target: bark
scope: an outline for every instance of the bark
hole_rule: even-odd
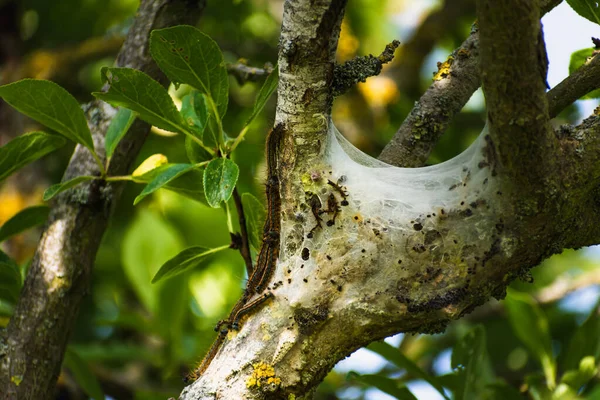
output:
[[[281,186],[281,247],[276,269],[268,289],[274,296],[242,318],[239,331],[229,331],[207,369],[195,383],[183,390],[180,399],[311,399],[314,389],[336,362],[370,342],[400,332],[441,332],[449,322],[466,314],[492,297],[502,299],[511,280],[524,276],[543,259],[566,248],[595,244],[600,240],[600,227],[584,217],[598,213],[600,117],[591,117],[580,126],[553,131],[550,126],[539,31],[540,6],[536,1],[513,0],[500,3],[478,2],[479,44],[481,72],[483,87],[489,106],[490,124],[470,150],[457,158],[463,173],[459,184],[448,185],[431,175],[429,181],[438,186],[417,192],[417,199],[401,193],[413,189],[398,181],[398,199],[404,199],[411,207],[394,204],[394,197],[384,198],[378,215],[367,203],[369,184],[375,189],[377,181],[360,182],[350,168],[327,157],[329,118],[334,47],[344,3],[333,0],[316,2],[286,1],[279,59],[280,81],[276,124],[282,124],[286,132],[278,163]],[[315,195],[321,198],[322,212],[329,197],[346,200],[334,223],[316,228]],[[423,211],[420,203],[435,204],[441,198],[444,203]],[[341,191],[331,185],[344,175]],[[431,170],[414,170],[416,176]],[[439,87],[440,92],[456,90]]]
[[[66,193],[54,201],[51,213],[29,271],[18,303],[4,335],[0,340],[0,391],[2,399],[39,399],[50,398],[58,377],[66,345],[82,299],[89,290],[94,260],[110,215],[122,189],[122,184],[106,184],[98,179]],[[150,57],[148,50],[148,39],[150,30],[177,24],[196,22],[205,3],[186,0],[142,0],[137,17],[117,58],[118,65],[142,70],[166,86],[168,82]],[[114,153],[108,168],[109,175],[123,175],[127,173],[149,131],[148,124],[136,122]],[[96,101],[87,107],[86,112],[96,149],[103,149],[103,136],[116,109]],[[98,168],[90,153],[81,146],[77,146],[63,179],[67,180],[79,175],[99,175]]]
[[[479,36],[478,27],[474,25],[470,36],[464,41],[462,45],[451,54],[445,62],[440,63],[438,72],[435,76],[432,84],[415,105],[392,139],[386,146],[378,158],[391,165],[406,167],[416,167],[423,166],[440,138],[456,114],[461,110],[481,84],[479,73]],[[559,4],[562,0],[546,0],[541,3],[541,15],[544,15]]]

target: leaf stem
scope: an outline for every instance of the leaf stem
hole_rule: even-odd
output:
[[[102,161],[98,155],[93,149],[89,149],[94,159],[99,167],[99,168],[101,175],[102,178],[106,177],[106,170]]]
[[[229,151],[230,153],[234,151],[244,138],[248,130],[250,125],[248,124],[243,128],[236,138]]]
[[[108,182],[115,181],[133,181],[133,179],[131,175],[126,175],[128,176],[113,176],[107,177],[104,179]]]
[[[229,206],[228,201],[225,201],[225,206],[227,217],[227,224],[228,230],[230,233],[234,233],[232,218],[231,211]]]

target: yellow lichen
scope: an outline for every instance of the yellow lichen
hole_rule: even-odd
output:
[[[275,372],[273,366],[264,362],[261,362],[253,364],[253,372],[251,376],[246,380],[246,386],[249,388],[260,388],[266,385],[280,386],[281,382],[281,379],[275,376]]]
[[[453,63],[454,59],[451,55],[446,61],[442,63],[438,62],[437,67],[438,65],[438,71],[434,74],[433,79],[434,81],[438,81],[443,79],[450,75],[450,68]]]

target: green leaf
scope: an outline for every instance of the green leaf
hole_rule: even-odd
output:
[[[96,179],[98,177],[92,176],[79,176],[67,181],[53,185],[46,189],[43,195],[43,200],[48,201],[58,194],[75,186],[83,182]]]
[[[522,394],[514,387],[503,382],[499,382],[497,383],[492,383],[487,385],[486,390],[486,395],[485,399],[490,400],[506,400],[508,399],[513,400],[526,399],[526,397]]]
[[[10,257],[0,250],[0,300],[4,300],[12,304],[16,303],[22,286],[22,280],[20,270],[18,266]]]
[[[229,245],[215,249],[210,249],[200,246],[195,246],[185,249],[162,265],[159,270],[153,278],[151,283],[156,283],[162,280],[175,276],[195,267],[208,256],[216,252],[229,248]]]
[[[238,167],[232,160],[221,158],[213,160],[208,164],[204,173],[204,187],[208,204],[214,208],[218,208],[221,201],[228,201],[231,196],[237,182],[239,171]]]
[[[600,342],[598,339],[600,336],[600,316],[597,311],[600,305],[598,302],[592,309],[589,315],[582,325],[578,327],[572,336],[567,347],[564,360],[562,364],[562,370],[568,370],[577,369],[582,359],[586,356],[592,356],[596,359],[600,358]]]
[[[203,188],[203,171],[196,168],[193,168],[168,183],[163,188],[177,193],[199,202],[208,206]],[[132,176],[134,181],[140,183],[149,183],[160,174],[175,164],[165,164],[150,170],[142,175]]]
[[[593,356],[587,356],[580,360],[579,366],[577,370],[572,370],[566,371],[563,375],[561,379],[561,383],[567,384],[569,386],[577,393],[581,387],[589,382],[598,372],[595,359]],[[596,341],[598,338],[596,336]]]
[[[125,108],[120,108],[108,127],[105,139],[105,146],[107,159],[111,157],[117,145],[127,132],[134,121],[135,121],[136,115],[133,111]]]
[[[180,290],[186,290],[178,279],[172,279],[155,285],[151,284],[152,277],[156,274],[161,265],[178,253],[183,246],[181,241],[175,229],[157,213],[141,207],[126,232],[122,242],[121,260],[125,273],[140,301],[154,317],[159,312],[161,305],[162,292],[172,285],[178,286]]]
[[[52,135],[42,132],[31,132],[15,138],[0,148],[0,182],[17,170],[29,163],[63,146],[67,141],[63,138],[56,135]]]
[[[65,352],[64,365],[70,370],[79,386],[84,390],[86,394],[95,400],[104,400],[105,398],[104,394],[96,377],[91,370],[88,365],[74,350],[69,347]]]
[[[191,163],[198,163],[210,160],[212,157],[210,153],[209,153],[193,139],[189,136],[186,136],[185,141],[185,147],[187,156]]]
[[[91,93],[96,97],[114,106],[124,107],[138,113],[138,117],[152,125],[165,130],[175,132],[190,133],[166,89],[143,72],[127,68],[113,68],[103,67],[101,73],[103,82],[110,84],[108,92],[97,92]]]
[[[10,105],[22,113],[61,134],[71,140],[93,150],[94,146],[84,113],[76,99],[64,89],[53,82],[43,80],[25,79],[0,87],[0,96]]]
[[[440,393],[440,395],[446,399],[448,399],[444,392],[444,389],[440,382],[437,381],[436,377],[430,375],[417,366],[414,362],[405,356],[395,347],[383,342],[375,342],[366,347],[368,349],[375,352],[402,369],[404,369],[409,373],[427,382]]]
[[[595,50],[594,48],[587,48],[576,51],[571,54],[569,65],[569,74],[572,74],[574,72],[586,63],[587,63],[590,58]],[[583,99],[593,99],[600,98],[600,89],[597,89],[580,98]]]
[[[208,105],[202,93],[195,90],[182,98],[182,104],[180,112],[183,119],[189,128],[198,138],[202,139],[204,131],[207,126],[209,116]]]
[[[466,399],[464,400],[483,398],[486,391],[486,385],[494,380],[493,371],[490,362],[486,347],[486,337],[484,329],[480,324],[471,330],[460,340],[456,344],[453,350],[451,361],[452,368],[458,370],[458,375],[463,377],[460,387],[454,393],[456,399]]]
[[[185,83],[210,96],[216,104],[219,116],[222,120],[227,109],[228,97],[228,77],[222,54],[217,44],[209,37],[194,27],[183,25],[152,31],[150,42],[150,53],[160,68],[175,85]]]
[[[170,164],[166,169],[162,169],[142,191],[134,200],[134,205],[138,204],[141,200],[150,194],[164,186],[178,177],[183,174],[194,168],[194,164]]]
[[[256,197],[249,193],[242,193],[242,203],[246,219],[247,229],[249,236],[250,243],[257,251],[260,247],[262,238],[262,231],[264,224],[266,215],[266,211],[263,205]]]
[[[542,367],[549,389],[555,388],[556,367],[554,358],[552,353],[551,342],[547,319],[538,306],[530,296],[526,294],[510,290],[505,303],[510,323],[516,335],[525,345],[534,356],[536,356]]]
[[[249,126],[257,115],[261,112],[267,102],[275,90],[277,89],[279,76],[278,71],[278,66],[276,65],[265,81],[258,94],[254,105],[252,113],[246,122],[245,126]]]
[[[363,383],[370,387],[375,387],[383,392],[395,397],[396,399],[405,400],[418,400],[408,388],[400,386],[397,381],[380,375],[368,374],[359,374],[352,371],[347,374],[347,379],[355,380]]]
[[[46,206],[34,206],[25,209],[19,212],[6,222],[0,229],[0,242],[1,242],[14,235],[33,227],[44,223],[48,216],[50,209]]]
[[[598,2],[594,0],[567,0],[567,2],[575,12],[576,12],[581,16],[587,19],[596,24],[600,24],[600,8]]]

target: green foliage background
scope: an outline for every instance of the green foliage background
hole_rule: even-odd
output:
[[[194,269],[154,284],[150,281],[164,263],[188,247],[216,248],[230,243],[225,211],[167,190],[157,190],[133,206],[144,185],[128,183],[97,256],[92,289],[79,313],[59,384],[63,398],[101,398],[104,392],[117,399],[163,399],[178,395],[183,386],[182,378],[214,340],[214,323],[224,316],[241,294],[245,275],[244,262],[237,251],[226,250],[199,259]],[[595,261],[584,251],[565,251],[513,284],[507,301],[488,304],[467,317],[451,324],[444,335],[404,335],[398,344],[375,343],[368,348],[389,361],[372,374],[331,372],[319,389],[317,399],[360,399],[377,388],[399,399],[415,398],[405,384],[416,381],[426,382],[443,397],[457,399],[550,399],[599,398],[597,363],[600,355],[598,307],[565,307],[561,298],[546,301],[544,295],[560,278],[574,287],[582,280],[598,280]],[[137,6],[137,1],[67,0],[55,3],[42,0],[3,1],[0,6],[14,13],[20,61],[41,48],[51,54],[94,37],[120,36],[129,28]],[[276,62],[282,4],[265,0],[209,2],[198,28],[217,42],[227,63],[244,57],[253,67]],[[400,92],[391,79],[378,86],[367,83],[336,100],[333,118],[346,126],[354,142],[374,155],[387,143],[417,98]],[[359,0],[350,4],[340,42],[346,52],[340,59],[357,54],[377,53],[396,36],[390,21],[392,1]],[[232,158],[239,167],[238,189],[264,200],[264,140],[274,118],[274,97],[251,126]],[[7,324],[35,243],[13,234],[15,226],[0,220],[4,252],[0,253],[0,327]],[[440,162],[462,151],[483,127],[484,110],[475,106],[458,115],[429,162]],[[224,132],[234,137],[254,115],[253,106],[263,81],[241,84],[229,76],[229,103],[223,124]],[[70,82],[61,82],[82,102],[91,101],[89,92],[101,89],[100,67],[111,67],[113,56],[89,60],[70,74]],[[151,134],[134,165],[159,152],[172,163],[189,163],[184,135]],[[32,185],[43,186],[59,182],[72,146],[39,160]],[[449,54],[469,33],[475,12],[469,10],[434,48]],[[48,210],[43,206],[20,215],[23,230],[43,223]],[[436,365],[451,352],[451,370],[438,377]],[[573,55],[572,70],[592,54],[585,49]],[[572,122],[578,117],[574,106],[561,115],[562,122]],[[430,84],[431,71],[423,70],[419,78],[422,91]],[[190,88],[171,89],[175,98],[184,99]],[[2,144],[23,132],[1,133]],[[0,187],[0,203],[5,199],[10,180]],[[65,144],[54,136],[48,152]],[[386,102],[373,104],[372,96],[387,98]],[[35,190],[21,188],[23,197]],[[394,65],[383,75],[394,76]],[[28,121],[26,126],[39,129],[35,123]],[[37,237],[30,230],[24,238]],[[189,106],[199,99],[188,97]],[[0,64],[0,77],[7,67]],[[255,201],[245,196],[245,205]]]

